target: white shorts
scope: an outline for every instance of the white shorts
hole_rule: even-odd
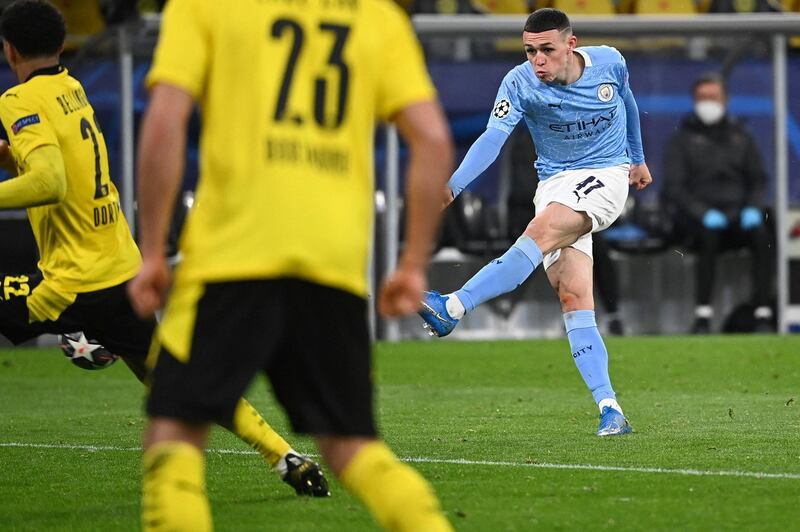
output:
[[[617,218],[623,210],[629,191],[629,164],[624,164],[611,167],[598,169],[564,170],[539,183],[534,199],[534,203],[537,213],[541,212],[551,203],[560,203],[578,212],[586,212],[592,222],[592,231],[582,236],[570,246],[584,253],[592,259],[592,243],[591,232],[600,231],[610,226]],[[546,270],[560,257],[560,249],[546,255],[542,261]]]

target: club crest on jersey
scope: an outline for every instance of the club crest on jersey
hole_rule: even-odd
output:
[[[499,119],[505,118],[509,113],[511,109],[511,103],[506,99],[502,99],[496,104],[492,112],[493,116]]]
[[[598,89],[597,93],[598,99],[602,102],[608,102],[613,98],[614,92],[613,86],[609,84],[602,84]]]
[[[12,132],[16,135],[20,130],[29,125],[40,123],[40,119],[38,114],[33,114],[21,118],[12,124],[11,128]]]

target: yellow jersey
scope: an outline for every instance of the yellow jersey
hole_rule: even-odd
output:
[[[38,266],[48,287],[65,293],[81,293],[103,289],[132,278],[137,272],[141,262],[141,257],[120,207],[118,191],[109,176],[108,157],[103,135],[93,110],[80,83],[61,65],[35,71],[27,81],[8,90],[0,98],[0,119],[7,133],[12,153],[20,175],[27,171],[27,157],[37,148],[50,145],[58,147],[63,157],[66,180],[66,195],[61,202],[28,208],[27,212],[40,255]]]
[[[406,14],[390,0],[236,0],[213,2],[206,0],[170,0],[163,14],[160,37],[147,84],[166,83],[186,91],[198,101],[201,110],[200,175],[195,204],[179,243],[184,260],[177,275],[184,280],[205,281],[289,277],[300,278],[365,296],[367,292],[367,272],[373,224],[373,139],[376,120],[387,120],[408,104],[431,101],[436,97],[420,48]]]

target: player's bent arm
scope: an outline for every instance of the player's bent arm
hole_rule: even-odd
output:
[[[167,234],[175,198],[183,173],[188,121],[195,102],[189,93],[175,86],[156,82],[151,91],[151,98],[143,120],[138,153],[138,186],[137,197],[139,210],[140,244],[143,260],[139,273],[128,285],[127,290],[133,308],[140,317],[150,317],[163,306],[170,281],[170,275],[165,256]]]
[[[410,314],[418,309],[423,291],[426,285],[425,271],[432,248],[435,232],[442,215],[440,194],[452,169],[453,148],[449,130],[439,104],[431,101],[412,104],[402,109],[394,118],[401,135],[410,147],[410,156],[406,179],[406,244],[396,270],[382,284],[378,299],[378,310],[384,317],[397,317]]]
[[[624,95],[623,100],[626,110],[626,122],[627,138],[631,161],[635,165],[639,165],[645,162],[641,132],[640,120],[638,106],[631,90],[629,88]]]
[[[54,145],[44,145],[35,149],[26,157],[24,165],[26,169],[21,175],[0,183],[0,208],[25,208],[57,203],[65,198],[67,187],[66,174],[63,157],[59,148]]]
[[[183,176],[187,138],[187,127],[194,105],[194,98],[183,89],[164,83],[158,83],[151,89],[150,100],[142,123],[137,160],[138,174],[137,199],[138,205],[140,245],[143,257],[163,258],[166,251],[166,241],[177,191]]]
[[[402,259],[417,266],[424,267],[427,263],[441,216],[441,192],[452,170],[454,150],[449,128],[440,105],[433,101],[411,104],[396,114],[393,120],[396,124],[401,135],[410,148],[409,164],[406,177],[406,244]]]
[[[492,127],[488,127],[472,145],[456,171],[449,180],[448,185],[455,199],[469,184],[486,170],[496,159],[509,136],[506,132]]]

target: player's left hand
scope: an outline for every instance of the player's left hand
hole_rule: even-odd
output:
[[[757,207],[749,206],[742,209],[740,213],[740,225],[742,229],[746,231],[760,226],[763,221],[763,216],[761,212]]]
[[[391,318],[405,316],[415,312],[420,308],[423,292],[427,286],[425,268],[419,265],[405,263],[401,262],[396,271],[385,280],[380,290],[378,302],[378,311],[383,317]]]
[[[636,187],[636,190],[642,190],[652,183],[653,180],[646,163],[644,163],[637,165],[631,165],[629,173],[629,185]]]
[[[138,274],[128,284],[127,289],[130,300],[135,312],[142,318],[152,317],[156,311],[162,309],[171,278],[170,271],[165,258],[145,258]]]

